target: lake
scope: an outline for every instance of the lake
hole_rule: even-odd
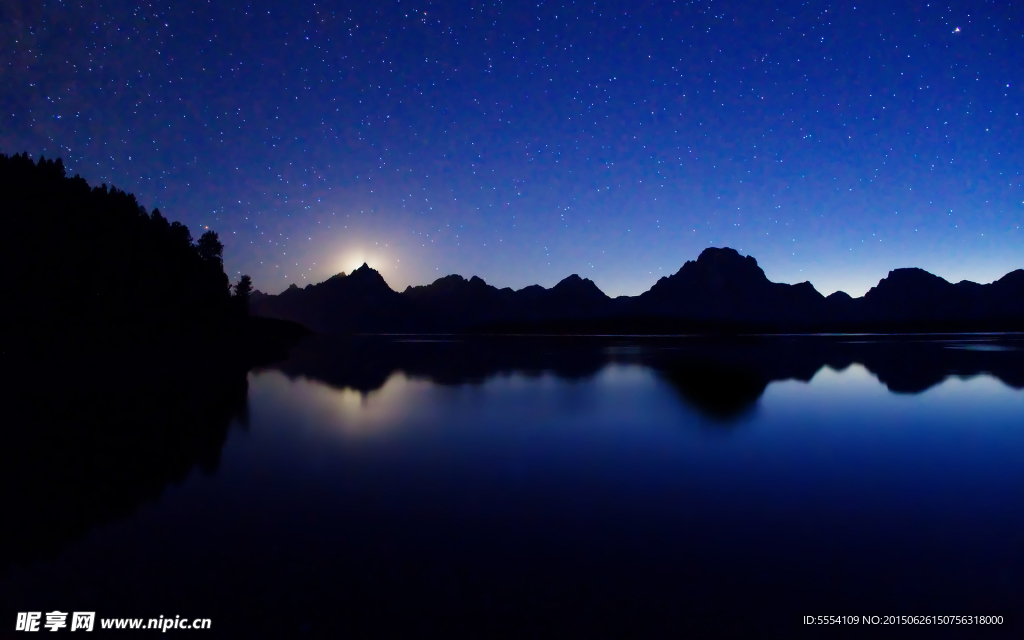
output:
[[[218,436],[176,444],[164,436],[142,456],[129,448],[112,462],[32,476],[35,465],[5,476],[7,498],[28,514],[7,540],[0,593],[12,620],[16,611],[96,611],[98,617],[201,617],[213,620],[207,636],[324,635],[335,637],[420,637],[441,629],[450,636],[529,635],[652,637],[819,637],[923,634],[927,637],[1021,637],[1024,586],[1024,335],[945,336],[607,337],[310,337],[278,365],[248,372],[240,401],[218,419]],[[158,420],[166,432],[196,430],[199,418],[150,415],[141,410],[121,420],[128,431]],[[1001,616],[1003,622],[912,625],[892,616]],[[67,461],[109,454],[111,444],[68,446]],[[805,616],[857,616],[841,625],[806,624]],[[64,504],[76,514],[73,522],[52,513]],[[154,471],[172,452],[178,463]],[[183,404],[196,393],[175,391]]]

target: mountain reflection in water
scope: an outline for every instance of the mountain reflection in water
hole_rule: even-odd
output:
[[[1024,344],[1021,334],[970,335],[954,336],[757,336],[715,339],[704,337],[461,337],[448,339],[374,336],[339,337],[314,335],[295,348],[287,361],[272,366],[292,378],[303,377],[340,389],[351,389],[366,393],[381,388],[395,371],[443,385],[479,384],[494,376],[516,373],[529,377],[548,373],[569,381],[591,378],[609,364],[632,364],[650,368],[673,387],[686,404],[708,418],[724,425],[750,411],[771,382],[786,380],[809,382],[823,366],[842,371],[854,363],[862,365],[894,393],[921,393],[951,376],[966,377],[987,374],[1016,389],[1024,388],[1024,360],[1011,354]]]
[[[446,631],[447,637],[556,634],[566,637],[835,637],[836,631],[804,628],[802,615],[929,614],[1004,615],[1008,623],[978,637],[1014,637],[1024,595],[1024,475],[1022,336],[1015,335],[956,336],[786,336],[738,338],[315,336],[302,341],[283,362],[249,372],[203,362],[160,368],[144,353],[120,363],[77,363],[59,371],[22,371],[16,423],[2,442],[4,534],[0,567],[0,601],[11,618],[18,611],[85,610],[108,616],[186,615],[212,618],[216,637],[415,637]],[[972,637],[961,629],[929,627],[929,637]]]

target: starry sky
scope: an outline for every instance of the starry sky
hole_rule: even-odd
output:
[[[452,273],[480,276],[495,286],[553,285],[572,272],[590,278],[609,295],[637,295],[709,246],[729,246],[756,257],[770,279],[790,283],[810,280],[824,295],[840,289],[859,296],[893,268],[917,265],[952,281],[989,282],[1024,264],[1024,118],[1024,4],[1012,0],[957,2],[676,1],[518,2],[379,0],[372,2],[127,2],[104,0],[7,0],[0,8],[0,152],[62,157],[71,174],[133,192],[144,206],[188,225],[196,238],[208,227],[221,234],[229,277],[250,273],[257,288],[272,294],[369,263],[398,291]]]

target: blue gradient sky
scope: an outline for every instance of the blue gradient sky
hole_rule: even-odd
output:
[[[221,233],[229,276],[250,273],[257,288],[270,292],[323,279],[367,261],[397,290],[451,273],[478,275],[498,286],[552,285],[572,272],[592,279],[609,295],[638,294],[709,246],[729,246],[756,257],[770,279],[783,282],[811,281],[824,294],[840,289],[859,296],[894,267],[919,266],[948,279],[988,282],[1024,264],[1020,223],[1024,216],[1022,106],[1024,10],[1012,2],[600,2],[376,2],[372,3],[70,2],[18,0],[1,8],[0,152],[63,157],[71,172],[136,193],[141,203],[189,225],[195,237],[207,226]]]

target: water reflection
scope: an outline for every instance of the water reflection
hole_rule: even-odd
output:
[[[445,386],[481,383],[496,376],[515,374],[534,378],[546,373],[564,380],[587,380],[612,363],[648,367],[669,384],[686,405],[718,424],[727,424],[750,413],[770,383],[785,380],[810,381],[823,366],[841,371],[856,363],[863,366],[892,392],[916,394],[925,391],[951,376],[991,375],[1013,388],[1024,388],[1024,362],[1013,355],[1023,342],[1019,334],[935,337],[875,336],[822,336],[752,337],[720,340],[692,337],[559,337],[471,337],[431,340],[399,337],[312,337],[295,349],[290,358],[274,367],[292,378],[303,377],[364,394],[381,389],[395,373]]]
[[[673,387],[687,404],[706,416],[720,423],[728,424],[751,411],[764,392],[770,381],[749,370],[737,367],[731,368],[722,367],[712,363],[688,363],[684,362],[674,366],[668,366],[660,369],[660,373]]]
[[[187,357],[155,349],[100,358],[38,362],[20,366],[4,391],[5,428],[0,431],[0,510],[7,515],[0,549],[0,572],[14,565],[28,565],[39,558],[51,556],[95,526],[130,516],[140,505],[155,502],[168,486],[181,482],[195,467],[208,475],[216,472],[230,424],[247,424],[247,383],[245,366],[221,358]]]
[[[412,342],[394,338],[312,339],[277,366],[249,373],[248,397],[234,370],[218,376],[204,366],[159,378],[134,365],[90,372],[79,388],[47,377],[49,399],[61,392],[63,410],[40,406],[34,425],[74,417],[73,406],[114,415],[109,436],[62,445],[55,462],[21,463],[5,447],[6,462],[23,465],[5,480],[33,485],[44,475],[60,476],[66,495],[6,498],[5,509],[29,515],[30,526],[11,520],[21,544],[51,529],[67,536],[99,522],[109,523],[33,565],[0,574],[0,600],[12,611],[57,607],[121,615],[191,614],[212,618],[225,637],[279,637],[534,636],[540,629],[569,637],[797,637],[802,615],[826,612],[910,614],[950,613],[1018,615],[1024,601],[1023,504],[1024,404],[1017,350],[959,350],[961,344],[1016,347],[1015,337],[951,337],[944,341],[832,336],[715,341],[688,339],[464,339],[458,342]],[[148,402],[153,438],[135,438],[126,416]],[[138,379],[164,382],[133,405],[121,396]],[[1009,625],[985,637],[1013,637]],[[248,415],[248,429],[228,428]],[[187,473],[200,464],[214,475]]]
[[[726,340],[691,338],[515,338],[311,337],[273,368],[292,379],[305,378],[327,385],[289,385],[281,394],[316,395],[295,406],[336,412],[331,421],[354,434],[384,432],[408,421],[438,384],[441,388],[478,387],[488,380],[502,379],[508,389],[527,381],[601,381],[574,395],[561,386],[558,401],[583,406],[603,394],[610,398],[632,371],[649,372],[669,386],[684,407],[704,417],[706,423],[721,426],[745,423],[771,383],[789,380],[808,382],[814,377],[823,391],[832,383],[850,385],[853,376],[820,376],[821,372],[860,368],[895,394],[918,394],[948,379],[988,375],[1015,389],[1024,388],[1024,359],[1018,358],[1023,339],[1018,335],[973,335],[936,338],[873,336],[756,337]],[[95,525],[130,515],[139,505],[156,500],[167,486],[179,482],[196,466],[207,474],[215,472],[230,423],[246,423],[246,371],[214,362],[206,363],[154,354],[136,354],[134,359],[66,363],[60,368],[24,369],[6,389],[7,423],[17,426],[0,431],[0,508],[20,516],[10,522],[0,552],[0,567],[53,553]],[[539,415],[548,409],[532,397],[528,401]]]

